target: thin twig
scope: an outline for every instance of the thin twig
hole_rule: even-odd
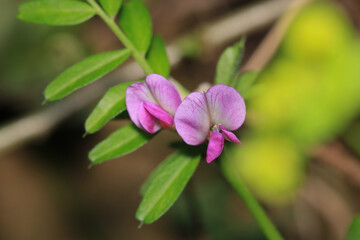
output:
[[[323,180],[317,177],[313,176],[308,179],[306,185],[300,193],[300,199],[304,201],[317,211],[320,216],[326,221],[329,226],[329,230],[331,234],[334,238],[339,240],[344,238],[345,233],[352,216],[352,212],[349,206],[346,202],[344,198],[336,190]]]
[[[287,1],[292,4],[290,4],[285,14],[277,21],[275,25],[267,35],[255,52],[247,62],[245,66],[243,67],[242,71],[259,71],[263,69],[265,65],[269,62],[277,50],[280,43],[283,38],[285,33],[289,26],[292,21],[303,5],[313,0],[295,0],[293,1]]]
[[[313,156],[315,159],[333,167],[339,171],[354,183],[360,187],[360,164],[359,160],[350,154],[341,143],[337,142],[335,143],[319,147],[313,152]]]

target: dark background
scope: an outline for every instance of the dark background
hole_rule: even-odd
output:
[[[162,131],[153,140],[137,151],[122,158],[89,168],[88,152],[94,145],[125,122],[113,121],[98,133],[83,138],[84,129],[83,122],[97,102],[93,100],[41,136],[0,153],[0,239],[8,240],[107,239],[265,239],[255,221],[236,194],[223,178],[215,164],[208,165],[203,162],[182,195],[169,212],[154,224],[138,228],[139,223],[135,218],[136,209],[141,199],[138,193],[141,185],[150,173],[173,149],[166,143],[180,139],[174,133]],[[4,126],[20,118],[51,107],[52,103],[41,107],[43,88],[62,70],[92,53],[115,49],[122,46],[98,17],[75,27],[51,27],[25,23],[16,19],[16,10],[21,1],[1,0],[0,8],[0,123]],[[344,232],[342,221],[359,209],[359,186],[350,181],[337,170],[322,162],[313,161],[308,168],[309,181],[313,180],[312,185],[301,190],[298,197],[286,205],[268,208],[271,217],[287,239],[340,239],[334,232]],[[172,43],[188,33],[241,9],[262,1],[220,0],[150,0],[145,2],[149,8],[153,19],[154,32],[164,37],[166,43]],[[172,71],[172,75],[193,91],[202,82],[213,82],[217,60],[223,49],[238,39],[230,39],[226,43],[216,46],[203,47],[191,57],[184,58]],[[274,24],[270,21],[266,26],[249,32],[245,55],[246,62]],[[360,3],[355,0],[337,1],[343,7],[355,26],[360,27]],[[324,188],[324,182],[332,182],[333,189]]]

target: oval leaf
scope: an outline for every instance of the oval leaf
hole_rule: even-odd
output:
[[[148,178],[142,185],[139,192],[141,196],[144,196],[147,191],[154,181],[162,171],[165,171],[162,169],[167,169],[168,167],[168,165],[172,164],[172,161],[168,160],[171,157],[168,157],[168,158],[160,163],[152,172]]]
[[[87,133],[93,133],[97,131],[103,127],[107,122],[114,118],[121,113],[126,110],[126,105],[125,100],[127,87],[131,85],[131,84],[135,82],[127,82],[115,86],[109,89],[104,95],[102,99],[101,99],[85,122],[85,128]]]
[[[245,37],[238,42],[232,46],[229,47],[225,49],[225,50],[222,54],[217,64],[216,70],[215,83],[216,84],[225,84],[230,86],[234,86],[234,82],[239,71],[243,56],[243,54],[245,43]]]
[[[153,135],[139,129],[133,124],[129,124],[119,129],[114,132],[104,140],[98,144],[90,151],[89,155],[90,161],[91,159],[92,164],[96,164],[125,155],[139,148],[152,138]]]
[[[249,71],[245,72],[244,72],[240,75],[235,84],[235,89],[240,93],[241,93],[244,98],[245,98],[249,95],[249,91],[255,82],[259,75],[259,72]]]
[[[68,95],[78,89],[98,79],[113,70],[126,60],[130,55],[130,50],[125,49],[115,51],[102,53],[91,56],[72,66],[66,70],[50,83],[45,90],[44,94],[46,99],[51,101],[60,99]]]
[[[151,17],[146,6],[139,0],[132,0],[127,3],[125,3],[120,12],[119,19],[119,23],[125,34],[134,45],[137,50],[142,53],[145,54],[149,47],[151,41],[152,33],[152,26]]]
[[[136,218],[143,223],[150,224],[162,216],[173,204],[179,196],[195,171],[201,158],[201,155],[197,153],[196,154],[179,150],[171,155],[155,169],[143,187],[144,196],[136,213]]]
[[[107,14],[112,17],[116,16],[121,6],[122,2],[122,0],[100,0],[101,5]]]
[[[170,64],[167,55],[165,45],[162,39],[159,35],[154,35],[148,52],[146,56],[146,58],[148,62],[154,71],[154,73],[160,74],[166,78],[169,76],[170,72]]]
[[[26,2],[21,4],[19,8],[18,18],[24,21],[29,22],[42,24],[55,25],[73,25],[81,23],[87,20],[95,15],[95,10],[90,6],[86,3],[79,1],[70,0],[52,1],[42,1],[38,0],[36,1],[32,1]]]
[[[360,238],[360,215],[358,216],[357,216],[353,219],[351,224],[349,228],[347,233],[346,240],[359,240]]]

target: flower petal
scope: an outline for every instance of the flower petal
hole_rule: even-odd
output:
[[[202,93],[194,92],[187,96],[177,109],[174,120],[176,129],[179,134],[187,144],[192,145],[199,145],[207,139],[210,128],[210,122],[209,115],[206,104],[205,95]]]
[[[173,118],[172,116],[156,104],[146,101],[143,102],[145,108],[150,114],[166,124],[171,126],[174,123]]]
[[[140,104],[144,101],[155,102],[155,100],[152,95],[149,89],[145,83],[137,82],[128,87],[126,93],[126,102],[127,110],[131,119],[135,124],[137,126],[142,129],[142,126],[140,122],[138,117],[139,115],[138,113],[140,108]]]
[[[181,102],[181,99],[179,94],[177,90],[173,84],[169,81],[160,75],[156,74],[151,74],[146,77],[146,81],[145,81],[155,99],[157,104],[162,108],[173,116],[174,116],[177,109]]]
[[[158,122],[158,120],[147,111],[145,107],[143,102],[141,102],[138,113],[138,118],[141,125],[143,129],[152,134],[158,131],[161,127]]]
[[[210,137],[206,155],[206,159],[207,163],[210,163],[220,156],[221,152],[223,151],[224,143],[224,139],[223,135],[219,132],[215,131],[213,131],[210,133]]]
[[[219,127],[224,135],[226,140],[233,142],[239,145],[241,145],[241,141],[239,140],[235,134],[230,131],[227,131],[225,127],[221,125]]]
[[[232,131],[238,129],[243,123],[245,119],[246,112],[246,108],[245,103],[241,95],[233,88],[226,85],[216,85],[212,87],[205,93],[212,121],[212,125],[213,124],[223,125],[227,130]]]

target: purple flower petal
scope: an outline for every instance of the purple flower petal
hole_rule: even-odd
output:
[[[221,125],[219,127],[224,135],[226,139],[226,140],[236,143],[236,144],[241,145],[241,141],[239,140],[235,134],[230,131],[227,131],[225,127]]]
[[[233,88],[226,85],[216,85],[212,87],[205,93],[212,121],[212,125],[213,124],[223,125],[227,130],[232,131],[238,129],[243,123],[245,119],[246,111],[245,103],[241,95]]]
[[[209,142],[206,155],[206,159],[207,163],[210,163],[220,156],[221,152],[223,151],[224,143],[224,139],[223,135],[219,132],[215,131],[211,131],[210,136]]]
[[[140,123],[142,127],[141,128],[152,134],[158,131],[161,127],[158,122],[158,120],[147,111],[145,107],[143,102],[141,102],[138,112],[138,118]]]
[[[179,94],[175,86],[166,79],[160,75],[156,74],[151,74],[146,77],[146,83],[155,99],[157,104],[167,112],[174,116],[175,113],[177,109],[181,102],[181,99]]]
[[[210,122],[209,115],[206,104],[205,95],[202,93],[194,92],[187,96],[178,108],[176,112],[174,120],[176,129],[179,134],[187,144],[192,145],[199,145],[207,139],[209,133],[210,127]]]
[[[153,103],[146,101],[143,102],[145,108],[150,114],[158,119],[163,122],[170,126],[174,124],[173,117],[159,106]]]
[[[143,128],[140,122],[138,117],[139,115],[138,113],[140,108],[140,104],[144,101],[155,102],[155,100],[146,84],[144,83],[137,82],[128,87],[126,93],[126,104],[129,115],[131,119],[139,128]]]

